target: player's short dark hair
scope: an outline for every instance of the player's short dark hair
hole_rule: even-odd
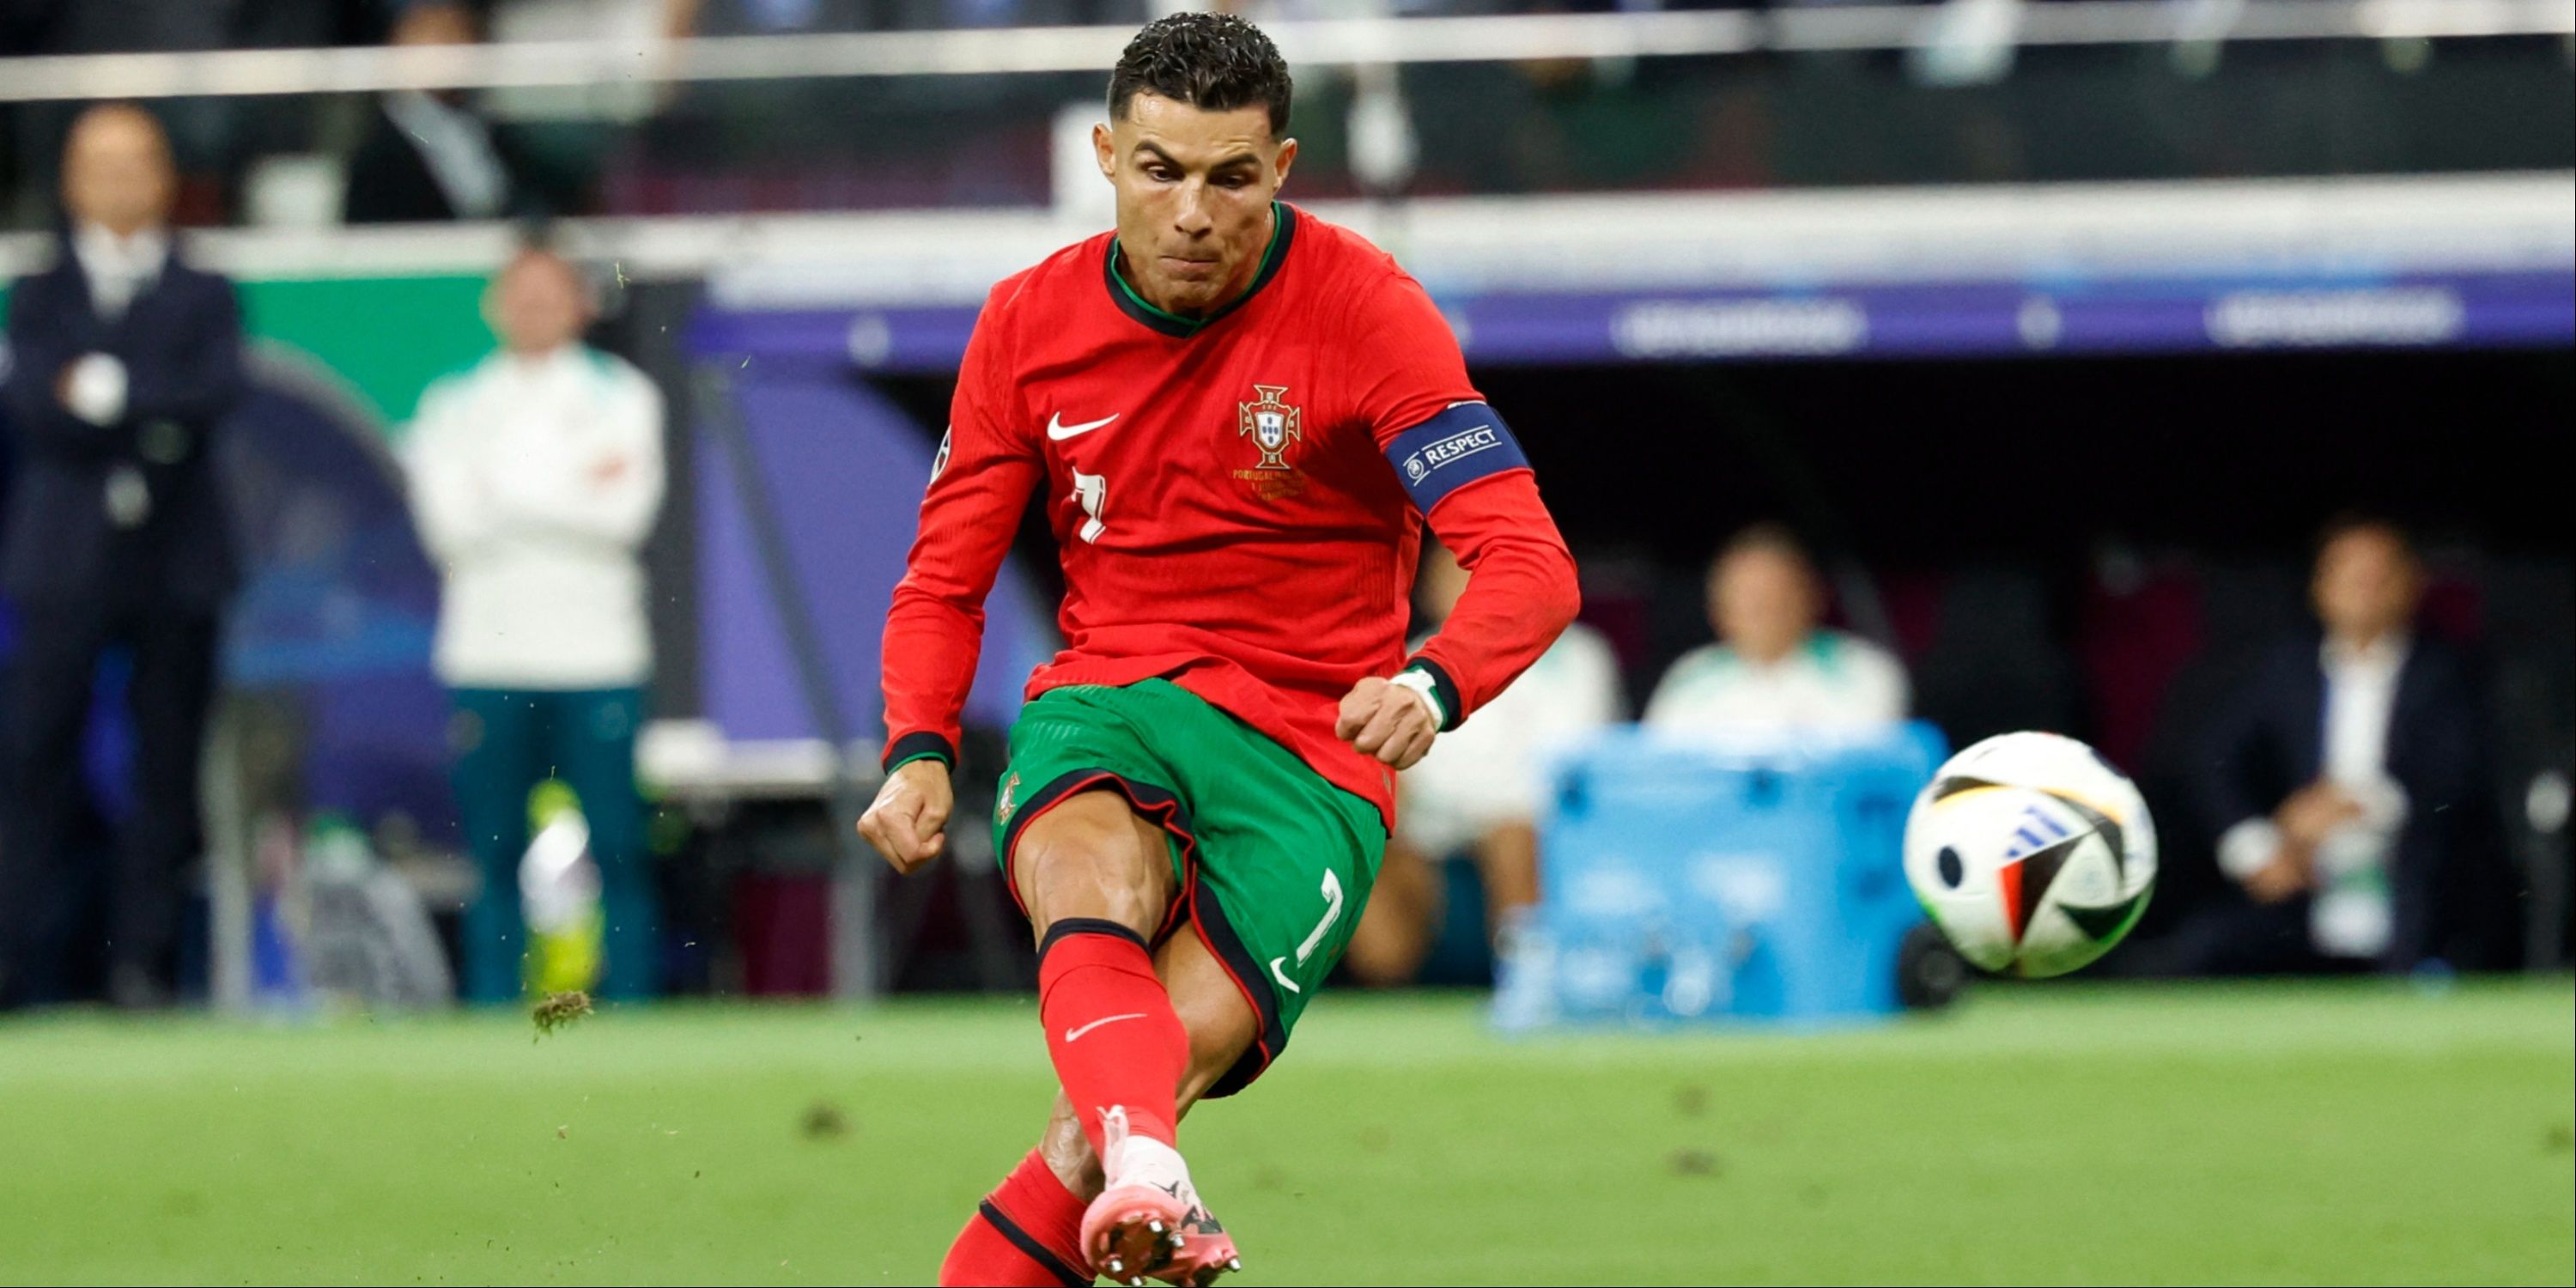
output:
[[[1112,73],[1107,97],[1111,119],[1123,119],[1130,100],[1141,91],[1210,111],[1229,111],[1256,105],[1266,107],[1273,138],[1285,136],[1294,88],[1288,66],[1272,41],[1255,26],[1231,15],[1185,12],[1158,19],[1141,29],[1126,47]]]

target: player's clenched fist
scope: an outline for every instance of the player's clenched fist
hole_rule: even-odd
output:
[[[1378,677],[1363,678],[1341,701],[1334,735],[1351,743],[1355,749],[1399,770],[1411,767],[1428,751],[1439,729],[1428,701],[1419,692]]]
[[[940,853],[944,840],[944,828],[953,807],[953,791],[948,767],[940,760],[924,758],[905,763],[889,776],[856,826],[862,835],[899,873],[908,874]]]

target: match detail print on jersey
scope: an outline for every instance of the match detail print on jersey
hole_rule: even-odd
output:
[[[1483,402],[1454,403],[1418,426],[1397,435],[1384,451],[1417,508],[1427,515],[1437,503],[1464,484],[1529,465],[1524,454],[1502,418]]]

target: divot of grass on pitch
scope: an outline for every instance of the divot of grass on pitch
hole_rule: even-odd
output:
[[[593,1013],[592,1001],[586,992],[579,990],[554,992],[542,1000],[532,1009],[531,1017],[535,1032],[532,1042],[543,1038],[583,1017]]]

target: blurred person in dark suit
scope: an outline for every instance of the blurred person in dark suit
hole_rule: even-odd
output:
[[[186,264],[167,225],[175,178],[167,140],[154,116],[131,104],[93,107],[73,125],[63,166],[68,223],[54,267],[18,282],[10,301],[5,396],[18,459],[0,551],[0,581],[17,609],[21,631],[0,716],[0,774],[8,806],[0,849],[0,975],[23,976],[41,969],[40,910],[65,851],[80,799],[80,752],[97,664],[111,644],[131,649],[130,701],[135,729],[134,808],[115,844],[109,963],[112,999],[125,1006],[165,1000],[183,866],[199,851],[199,758],[214,686],[218,615],[236,580],[230,528],[212,449],[219,425],[244,392],[239,313],[231,283]]]
[[[2413,630],[2423,572],[2406,533],[2384,520],[2350,519],[2331,525],[2319,544],[2310,593],[2322,630],[2279,644],[2214,726],[2201,788],[2210,819],[2223,829],[2217,844],[2219,866],[2244,895],[2187,920],[2168,947],[2167,968],[2182,973],[2224,973],[2495,964],[2497,853],[2481,706],[2467,661],[2449,645]]]
[[[368,132],[351,161],[342,214],[346,223],[433,222],[533,213],[529,197],[502,142],[461,90],[399,90],[382,95]],[[406,9],[396,22],[388,41],[397,46],[469,45],[482,40],[481,20],[462,3],[421,3]]]

